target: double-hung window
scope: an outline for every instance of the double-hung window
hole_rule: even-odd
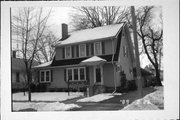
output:
[[[128,55],[127,46],[123,46],[123,51],[124,57],[128,57]]]
[[[85,67],[79,67],[77,68],[67,68],[66,72],[67,70],[66,77],[67,75],[67,80],[72,81],[82,81],[86,80],[86,74]]]
[[[40,72],[40,81],[41,83],[46,82],[50,82],[51,80],[51,74],[50,70],[43,70],[41,71]]]
[[[81,68],[79,69],[80,73],[80,80],[85,80],[85,69],[83,68]]]
[[[71,58],[72,55],[71,50],[71,46],[66,46],[65,49],[65,58],[67,59]]]
[[[101,55],[102,53],[102,47],[101,42],[95,42],[94,45],[94,54],[97,55]]]
[[[67,72],[67,77],[69,81],[72,81],[73,74],[72,76],[73,73],[72,70],[74,69],[68,69]]]
[[[79,47],[79,57],[86,57],[86,44],[80,44]]]

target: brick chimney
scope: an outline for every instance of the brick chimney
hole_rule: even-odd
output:
[[[62,23],[62,40],[66,39],[68,36],[68,25],[64,23]]]

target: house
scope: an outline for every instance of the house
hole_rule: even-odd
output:
[[[141,69],[142,83],[143,87],[147,87],[151,85],[151,81],[154,75],[152,75],[154,74],[146,70],[141,68]]]
[[[11,62],[11,76],[12,86],[12,90],[13,92],[17,91],[21,91],[23,88],[24,90],[24,88],[27,83],[27,79],[26,70],[24,62],[22,58],[17,58],[16,55],[16,51],[12,51]],[[33,64],[34,66],[37,65],[39,64],[35,61],[33,61]],[[34,77],[33,78],[34,80]]]
[[[53,60],[47,63],[42,64],[34,67],[38,72],[38,79],[37,79],[39,83],[46,86],[46,89],[75,88],[89,88],[89,95],[97,94],[105,91],[109,87],[115,90],[119,86],[121,86],[121,79],[120,72],[124,72],[128,81],[134,80],[133,71],[134,64],[134,60],[132,44],[129,31],[126,23],[120,23],[122,24],[117,24],[99,27],[72,32],[68,34],[68,27],[66,24],[62,24],[62,38],[55,46],[55,51],[56,53]]]

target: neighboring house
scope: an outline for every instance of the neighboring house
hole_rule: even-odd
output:
[[[75,88],[84,87],[84,88],[88,87],[90,95],[95,94],[102,92],[108,87],[115,88],[121,86],[120,73],[122,70],[125,73],[127,80],[134,80],[133,72],[134,62],[133,50],[129,31],[127,26],[125,23],[117,24],[99,27],[91,29],[87,29],[70,33],[68,33],[68,27],[66,24],[62,24],[62,39],[56,44],[55,49],[56,55],[55,53],[54,59],[50,62],[33,67],[38,71],[38,83],[46,85],[47,89],[60,88]]]
[[[24,89],[25,86],[27,81],[26,70],[25,65],[23,59],[19,58],[16,58],[16,51],[11,52],[13,53],[12,57],[11,58],[11,75],[12,79],[11,77],[12,83],[12,90],[14,91],[18,91]],[[38,65],[38,63],[34,61],[33,64],[34,65]]]
[[[141,69],[142,83],[143,87],[147,87],[151,85],[151,81],[154,75],[152,75],[154,74],[146,70],[141,68]]]

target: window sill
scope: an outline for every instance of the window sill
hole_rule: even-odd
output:
[[[51,83],[51,81],[46,81],[44,82],[40,81],[40,83]]]

